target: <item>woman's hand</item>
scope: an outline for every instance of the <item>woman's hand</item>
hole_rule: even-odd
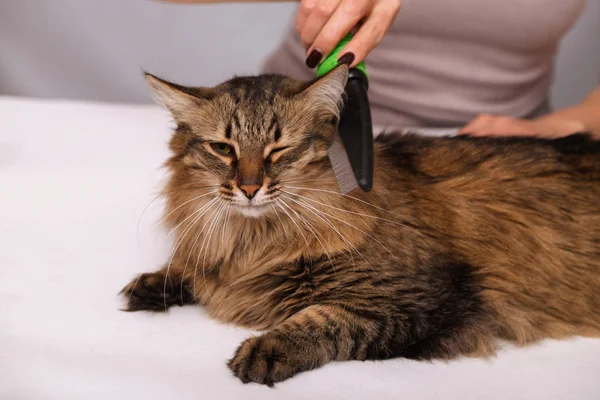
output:
[[[480,115],[460,130],[458,134],[469,134],[473,136],[534,136],[548,138],[555,138],[576,133],[588,132],[595,140],[600,140],[600,84],[579,104],[574,106],[565,108],[537,119],[531,120],[514,119],[509,117],[484,114]]]
[[[341,63],[346,63],[351,67],[361,62],[382,39],[394,20],[400,9],[401,0],[302,0],[298,10],[296,21],[296,29],[307,52],[306,65],[311,68],[316,67],[323,57],[331,52],[344,36],[360,23],[360,27],[351,40],[345,47],[339,58]]]
[[[468,134],[472,136],[531,136],[549,138],[555,138],[585,131],[586,127],[582,122],[572,119],[550,118],[550,117],[533,120],[516,119],[505,116],[500,116],[485,114],[481,114],[468,124],[461,129],[457,134]]]

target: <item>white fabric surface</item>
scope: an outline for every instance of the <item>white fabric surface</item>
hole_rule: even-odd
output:
[[[139,246],[136,233],[138,219],[157,191],[162,172],[158,169],[167,156],[166,142],[170,133],[169,117],[155,106],[122,106],[0,98],[0,400],[210,399],[457,399],[555,399],[600,400],[600,340],[580,338],[561,342],[548,341],[522,349],[507,347],[491,360],[466,359],[447,363],[425,363],[406,361],[332,363],[319,370],[300,375],[271,389],[254,384],[244,385],[230,375],[224,363],[241,340],[252,332],[211,321],[199,307],[174,308],[168,314],[126,313],[118,311],[122,304],[117,292],[138,272],[155,270],[168,254],[168,244],[160,246],[165,233],[151,227],[160,217],[160,202],[153,203],[145,213],[139,228]]]

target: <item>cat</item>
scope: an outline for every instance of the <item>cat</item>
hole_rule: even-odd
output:
[[[165,165],[171,173],[163,193],[166,197],[166,225],[177,234],[172,259],[160,271],[138,275],[122,292],[127,302],[126,310],[166,311],[170,306],[198,303],[215,319],[265,332],[243,342],[227,363],[232,373],[242,381],[270,385],[332,361],[388,359],[398,357],[422,360],[493,356],[500,338],[521,345],[547,338],[600,336],[600,144],[584,133],[553,140],[526,138],[429,137],[412,134],[385,134],[376,138],[374,188],[366,194],[359,189],[340,195],[327,153],[337,128],[349,68],[341,65],[319,79],[304,83],[279,75],[236,77],[213,88],[185,87],[145,74],[157,100],[169,110],[178,125],[170,142],[172,155]]]

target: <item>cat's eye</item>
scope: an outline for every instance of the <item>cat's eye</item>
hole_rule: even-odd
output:
[[[280,152],[289,148],[289,146],[283,146],[281,147],[272,149],[269,154],[268,153],[267,159],[269,159],[276,154]]]
[[[222,155],[228,156],[232,156],[233,154],[233,147],[228,144],[224,143],[217,142],[215,143],[211,143],[211,146],[213,150]]]

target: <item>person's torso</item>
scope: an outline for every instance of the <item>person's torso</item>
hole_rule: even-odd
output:
[[[481,112],[519,117],[527,117],[546,111],[548,90],[552,76],[553,58],[560,40],[576,20],[586,0],[509,0],[497,1],[467,0],[404,0],[401,11],[386,36],[379,45],[366,59],[370,80],[370,95],[374,124],[401,126],[460,126]],[[301,79],[312,79],[315,73],[304,65],[305,52],[292,26],[283,43],[265,63],[264,71],[282,73]]]

